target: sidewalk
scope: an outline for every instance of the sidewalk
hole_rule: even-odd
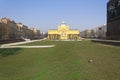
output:
[[[7,46],[16,45],[29,43],[39,41],[41,41],[45,39],[41,39],[39,40],[32,40],[21,42],[11,43],[5,44],[0,45],[2,46]]]
[[[54,45],[47,45],[45,46],[4,46],[0,47],[1,48],[48,48],[56,46]]]
[[[38,40],[34,40],[21,42],[12,43],[6,44],[1,45],[0,48],[43,48],[54,47],[56,45],[51,45],[39,46],[16,46],[16,45],[29,43],[39,41],[45,40],[46,39],[42,39]]]

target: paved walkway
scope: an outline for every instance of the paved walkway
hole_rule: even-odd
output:
[[[37,40],[27,41],[14,43],[4,44],[0,46],[0,48],[45,48],[54,47],[56,45],[51,45],[39,46],[16,46],[16,45],[29,43],[39,41],[45,40],[43,39],[39,39],[41,40]]]
[[[48,48],[56,46],[54,45],[48,45],[44,46],[1,46],[0,48]]]

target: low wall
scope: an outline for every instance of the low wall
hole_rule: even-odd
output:
[[[120,41],[108,40],[93,40],[95,39],[91,40],[91,42],[99,43],[111,45],[120,46]]]

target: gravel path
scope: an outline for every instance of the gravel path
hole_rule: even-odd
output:
[[[39,40],[35,40],[22,42],[13,43],[5,44],[1,45],[0,48],[45,48],[54,47],[56,45],[51,45],[39,46],[16,46],[16,45],[29,43],[39,41],[41,41],[45,39],[41,39]]]
[[[56,45],[49,45],[45,46],[1,46],[0,48],[45,48],[54,47]]]

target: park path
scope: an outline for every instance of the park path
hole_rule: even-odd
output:
[[[12,43],[6,44],[1,45],[0,48],[45,48],[54,47],[56,45],[51,45],[39,46],[16,46],[21,44],[32,43],[33,42],[45,40],[46,39],[41,39],[39,40],[32,40],[21,42]]]

